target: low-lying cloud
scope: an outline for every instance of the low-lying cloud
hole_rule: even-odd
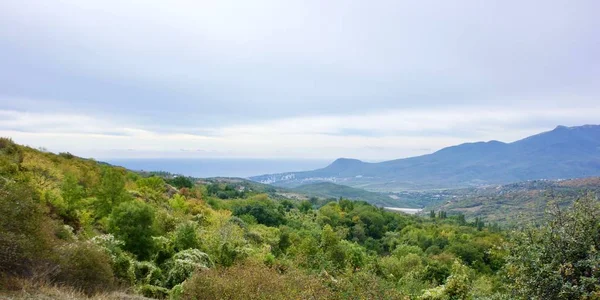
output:
[[[599,108],[590,107],[586,109],[543,109],[514,111],[507,108],[489,109],[484,110],[471,108],[448,110],[408,110],[388,111],[358,115],[342,115],[295,117],[253,123],[201,128],[181,128],[165,125],[160,129],[146,128],[137,124],[126,124],[113,120],[86,115],[41,113],[27,113],[15,111],[0,111],[0,135],[12,137],[18,142],[55,151],[70,151],[80,155],[101,158],[148,157],[194,157],[319,158],[354,157],[367,160],[383,160],[425,154],[443,147],[466,142],[497,140],[511,142],[539,132],[552,129],[560,119],[562,125],[577,125],[586,121],[592,123],[600,112]]]

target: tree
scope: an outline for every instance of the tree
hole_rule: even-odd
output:
[[[165,183],[163,179],[159,177],[153,176],[151,177],[143,178],[139,179],[136,183],[143,198],[147,201],[158,203],[163,199],[163,195],[165,191]]]
[[[484,222],[478,217],[476,217],[473,225],[476,227],[478,231],[481,231],[482,230],[484,226]]]
[[[96,213],[97,217],[101,218],[110,214],[113,208],[117,206],[121,203],[130,199],[125,189],[125,179],[121,172],[118,169],[110,167],[104,167],[102,174],[101,182],[97,192]]]
[[[263,224],[269,226],[277,226],[284,223],[285,220],[283,212],[279,210],[277,205],[271,200],[265,196],[259,195],[251,199],[243,202],[234,207],[233,211],[234,215],[238,216],[247,215],[252,215],[256,219],[258,223]]]
[[[304,213],[306,213],[312,210],[312,205],[310,201],[306,200],[304,201],[302,201],[299,205],[299,210]]]
[[[183,188],[187,188],[191,189],[193,187],[193,183],[189,178],[182,176],[177,176],[169,181],[170,184],[178,188],[179,189]]]
[[[69,173],[65,175],[61,188],[61,195],[65,203],[66,214],[69,218],[73,218],[75,215],[75,210],[79,207],[79,202],[85,195],[83,187],[79,184],[77,178],[73,174]]]
[[[571,209],[563,211],[557,205],[548,212],[551,218],[546,225],[539,228],[530,228],[522,232],[515,232],[506,269],[514,291],[519,296],[530,299],[595,299],[600,296],[600,252],[600,205],[595,196],[589,194],[577,200]]]
[[[199,237],[197,232],[198,228],[197,224],[193,222],[187,222],[179,225],[176,229],[173,235],[173,246],[177,252],[184,250],[191,249],[196,249],[200,248],[200,242]]]
[[[340,244],[343,248],[346,254],[348,262],[352,268],[353,272],[355,272],[361,268],[365,265],[366,257],[366,253],[365,249],[356,243],[354,243],[344,240],[342,240]]]
[[[441,219],[446,219],[447,215],[447,212],[443,211],[439,211],[438,214],[438,218]]]
[[[462,214],[457,215],[457,220],[459,225],[464,225],[466,224],[466,220],[464,214],[460,213]]]
[[[153,224],[155,216],[155,210],[149,205],[139,201],[131,201],[122,203],[114,209],[109,218],[109,231],[115,235],[119,240],[125,241],[124,249],[136,255],[141,259],[148,258],[153,249],[153,243],[152,236],[154,232]]]

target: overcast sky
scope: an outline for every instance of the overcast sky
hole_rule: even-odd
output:
[[[158,1],[0,0],[0,136],[8,136],[20,143],[97,158],[140,157],[358,158],[368,160],[382,160],[424,154],[458,143],[493,139],[509,142],[562,125],[600,124],[600,1],[358,1],[338,0]]]

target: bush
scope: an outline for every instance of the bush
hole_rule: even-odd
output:
[[[111,258],[114,275],[121,283],[133,284],[136,278],[135,269],[135,260],[131,254],[124,252],[121,248],[124,244],[122,241],[115,239],[113,235],[107,234],[103,235],[98,235],[91,239],[91,242],[101,247],[109,254]]]
[[[114,280],[110,256],[102,249],[91,243],[78,243],[68,245],[60,250],[60,270],[55,279],[58,283],[75,287],[90,295],[103,291],[109,290],[113,286]]]
[[[173,235],[173,244],[175,251],[180,251],[190,249],[196,249],[200,248],[200,242],[199,237],[197,232],[198,228],[197,224],[191,221],[189,222],[183,223],[178,226]]]
[[[169,290],[163,287],[146,284],[141,286],[138,289],[138,293],[146,297],[157,299],[163,299],[167,298],[169,294]]]
[[[274,269],[268,267],[263,264],[248,263],[225,268],[208,270],[195,273],[193,277],[183,284],[184,290],[183,299],[331,299],[333,295],[321,280],[307,275],[297,271],[289,270],[285,274],[281,274]]]
[[[135,276],[137,281],[145,284],[154,285],[162,285],[163,280],[162,271],[157,266],[150,262],[135,262]]]
[[[187,279],[197,270],[205,270],[213,266],[213,262],[207,254],[195,249],[188,249],[175,254],[171,260],[167,264],[168,271],[167,273],[166,286],[170,288],[185,281]]]
[[[395,286],[393,282],[382,280],[374,274],[367,272],[358,272],[346,277],[340,278],[335,282],[331,283],[334,296],[331,298],[338,299],[409,299],[399,291]]]
[[[52,246],[54,230],[53,222],[44,215],[44,211],[36,192],[26,184],[18,183],[9,183],[0,178],[0,273],[24,276],[31,275],[32,269],[38,262],[49,259],[52,253]]]
[[[452,267],[452,274],[446,279],[446,284],[424,291],[424,292],[419,299],[426,300],[457,300],[470,299],[470,293],[472,289],[471,281],[469,277],[469,268],[455,261]]]
[[[183,299],[184,290],[182,284],[179,284],[175,286],[169,291],[169,298],[172,300],[178,300]]]
[[[411,253],[407,255],[400,258],[393,256],[387,256],[380,259],[379,267],[384,276],[399,279],[411,272],[416,271],[421,269],[421,258],[415,254]]]

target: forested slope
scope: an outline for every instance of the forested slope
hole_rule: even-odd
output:
[[[528,290],[521,273],[513,274],[510,270],[523,270],[523,274],[534,274],[538,271],[528,263],[530,253],[506,247],[508,232],[502,232],[481,222],[442,214],[424,218],[387,212],[360,201],[341,200],[315,203],[275,198],[257,190],[232,188],[229,182],[223,180],[194,182],[184,177],[142,175],[120,168],[75,157],[67,153],[57,155],[14,144],[10,139],[1,138],[0,143],[0,294],[24,299],[28,295],[70,295],[75,298],[102,293],[104,298],[140,295],[155,298],[190,299],[489,299],[530,298],[539,294],[537,290]],[[561,263],[585,259],[587,265],[573,264],[573,272],[565,276],[557,264],[559,258],[549,257],[546,271],[551,272],[556,294],[544,290],[545,295],[559,295],[565,288],[564,279],[582,283],[568,295],[587,296],[595,292],[594,286],[587,283],[598,278],[596,273],[585,273],[599,263],[585,249],[564,259]],[[587,224],[598,220],[576,215],[574,224]],[[577,229],[590,238],[585,241],[587,249],[597,236]],[[546,245],[542,231],[532,245]],[[528,245],[526,240],[515,240],[522,245]]]

